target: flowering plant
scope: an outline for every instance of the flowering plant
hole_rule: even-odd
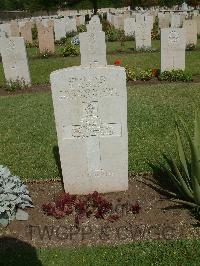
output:
[[[152,76],[154,77],[158,77],[160,73],[160,70],[158,69],[152,69]]]
[[[79,45],[80,43],[79,37],[78,36],[74,36],[71,41],[71,44],[75,45]]]
[[[114,65],[116,65],[116,66],[121,64],[121,61],[118,59],[114,61]]]

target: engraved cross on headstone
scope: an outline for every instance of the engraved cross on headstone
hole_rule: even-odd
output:
[[[11,68],[14,72],[17,77],[17,63],[16,54],[15,49],[16,51],[16,45],[14,40],[10,40],[9,43],[8,48],[7,46],[6,50],[8,54],[12,54],[14,61],[13,59],[13,64]]]
[[[100,138],[111,137],[120,137],[122,133],[122,128],[121,124],[113,123],[106,123],[102,122],[99,116],[98,111],[98,101],[94,101],[89,103],[83,103],[82,117],[79,125],[76,124],[67,126],[63,125],[64,135],[64,140],[71,139],[85,139],[86,143],[86,149],[88,164],[88,172],[101,170],[101,163],[100,142]]]

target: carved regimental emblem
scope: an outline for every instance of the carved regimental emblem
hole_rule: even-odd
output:
[[[175,30],[171,30],[169,33],[168,38],[168,42],[169,46],[173,46],[177,45],[180,41],[180,34]]]
[[[92,172],[102,170],[101,165],[100,138],[117,137],[122,137],[122,124],[113,122],[109,123],[103,122],[99,116],[98,111],[98,102],[92,102],[83,104],[83,112],[80,124],[72,125],[67,126],[63,125],[64,140],[75,139],[84,139],[86,143],[86,149],[88,164],[88,172]]]

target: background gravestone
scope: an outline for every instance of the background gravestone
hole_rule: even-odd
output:
[[[31,43],[31,44],[33,43],[32,32],[32,26],[33,26],[32,22],[22,22],[19,24],[19,28],[21,37],[23,37],[25,42],[27,43]]]
[[[64,18],[60,18],[62,19],[55,19],[54,22],[54,28],[55,36],[55,40],[58,41],[62,38],[66,37],[66,19]]]
[[[46,52],[47,51],[51,53],[53,53],[55,52],[54,37],[53,27],[50,21],[48,24],[47,22],[47,26],[44,26],[42,22],[38,22],[40,23],[37,23],[38,37],[39,43],[39,47],[40,53]]]
[[[20,37],[19,26],[17,22],[17,21],[14,20],[10,22],[10,33],[11,37]]]
[[[167,28],[169,27],[170,23],[169,19],[164,13],[160,13],[158,18],[159,22],[159,27],[160,29]]]
[[[197,43],[197,24],[195,20],[185,20],[183,23],[183,28],[185,29],[186,37],[186,45],[194,44],[196,47]]]
[[[146,49],[151,48],[151,25],[148,20],[145,20],[141,23],[137,23],[137,21],[136,21],[135,38],[136,50],[142,49]]]
[[[173,28],[177,28],[181,27],[181,16],[178,14],[172,14],[171,19],[171,27]]]
[[[162,72],[166,70],[180,69],[184,70],[185,68],[185,45],[186,47],[185,29],[183,28],[170,28],[166,29],[161,29],[161,70]]]
[[[77,32],[76,21],[76,19],[74,18],[66,18],[66,33],[75,32]]]
[[[5,77],[7,82],[13,81],[20,82],[23,86],[23,84],[28,85],[31,83],[27,60],[27,58],[24,40],[22,37],[12,37],[8,38],[4,38],[0,39],[1,54],[2,58],[3,65]]]
[[[197,31],[199,35],[200,33],[200,15],[196,16],[194,18],[195,22],[196,20],[197,26]]]
[[[11,33],[10,28],[10,23],[3,23],[5,24],[0,24],[0,34],[3,36],[10,37]]]
[[[79,35],[80,43],[81,61],[81,65],[86,66],[97,66],[99,65],[104,66],[107,64],[106,57],[106,51],[105,34],[102,30],[101,32],[102,26],[98,17],[99,16],[94,16],[87,27],[87,32],[80,33]]]
[[[136,22],[134,18],[126,18],[124,21],[124,27],[125,35],[128,36],[134,36],[135,34]]]

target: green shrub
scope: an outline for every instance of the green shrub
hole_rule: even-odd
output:
[[[43,51],[45,52],[39,53],[39,58],[43,59],[47,59],[52,56],[54,55],[49,51],[47,50]]]
[[[152,70],[150,69],[146,70],[141,70],[138,75],[137,78],[138,79],[143,81],[147,81],[151,79],[152,77]]]
[[[160,33],[158,19],[156,16],[155,20],[151,34],[151,39],[154,40],[159,40],[160,38]]]
[[[68,42],[67,37],[63,37],[59,40],[55,41],[55,44],[60,46],[64,45]]]
[[[191,137],[188,129],[185,123],[181,118],[176,121],[176,137],[177,147],[179,158],[180,167],[178,167],[173,159],[166,159],[171,169],[166,168],[166,170],[174,184],[177,189],[177,193],[169,193],[173,196],[178,199],[178,201],[196,209],[197,209],[199,215],[200,205],[200,122],[199,115],[196,111],[195,115],[194,126],[194,135],[195,136]],[[183,136],[185,136],[188,143],[189,144],[190,154],[189,156],[186,155],[186,151],[185,146],[183,140]]]
[[[132,40],[135,38],[132,36],[126,36],[124,30],[118,29],[114,29],[116,28],[107,21],[104,21],[103,26],[102,26],[104,33],[105,31],[106,39],[107,41],[112,42],[119,41],[121,44],[122,47],[124,43],[126,41]]]
[[[186,71],[180,70],[173,70],[171,71],[165,71],[160,74],[159,79],[163,81],[167,81],[174,82],[179,81],[188,82],[192,81],[192,77],[191,74],[184,72]]]
[[[7,91],[11,91],[12,92],[18,90],[25,89],[27,86],[24,80],[23,79],[19,80],[21,79],[18,79],[14,81],[11,80],[6,82],[6,86],[5,86]]]
[[[76,47],[75,45],[70,44],[65,47],[61,48],[60,52],[63,57],[73,56],[77,56],[79,55],[79,51]]]
[[[73,37],[77,35],[77,32],[76,31],[72,31],[67,33],[66,34],[66,39]]]
[[[192,44],[188,44],[186,47],[186,51],[190,51],[195,50],[196,47],[195,44],[191,43]]]
[[[125,67],[126,73],[126,77],[127,81],[136,81],[136,72],[134,67],[126,65]]]
[[[156,49],[151,48],[153,47],[148,47],[144,46],[143,47],[137,48],[136,51],[139,52],[143,53],[144,52],[150,52],[148,53],[156,52]]]
[[[117,28],[116,30],[113,26],[109,28],[108,28],[106,32],[105,31],[106,36],[106,40],[110,42],[113,42],[118,41],[118,33],[119,35]]]
[[[103,19],[101,22],[102,26],[102,30],[106,33],[108,31],[113,27],[109,22],[108,20]]]
[[[22,184],[21,180],[16,176],[12,176],[8,168],[1,165],[0,166],[0,225],[6,227],[9,223],[11,221],[15,219],[15,218],[19,220],[27,220],[28,218],[28,214],[24,211],[22,210],[28,207],[33,207],[31,197],[30,199],[29,192],[26,186]]]
[[[77,32],[80,33],[88,31],[87,30],[86,25],[82,24],[83,25],[79,25],[77,28]]]
[[[32,36],[33,40],[37,40],[38,38],[38,33],[37,28],[35,23],[32,29]]]
[[[38,40],[33,40],[33,43],[26,42],[26,48],[36,48],[34,47],[38,48],[39,47],[39,43]]]

